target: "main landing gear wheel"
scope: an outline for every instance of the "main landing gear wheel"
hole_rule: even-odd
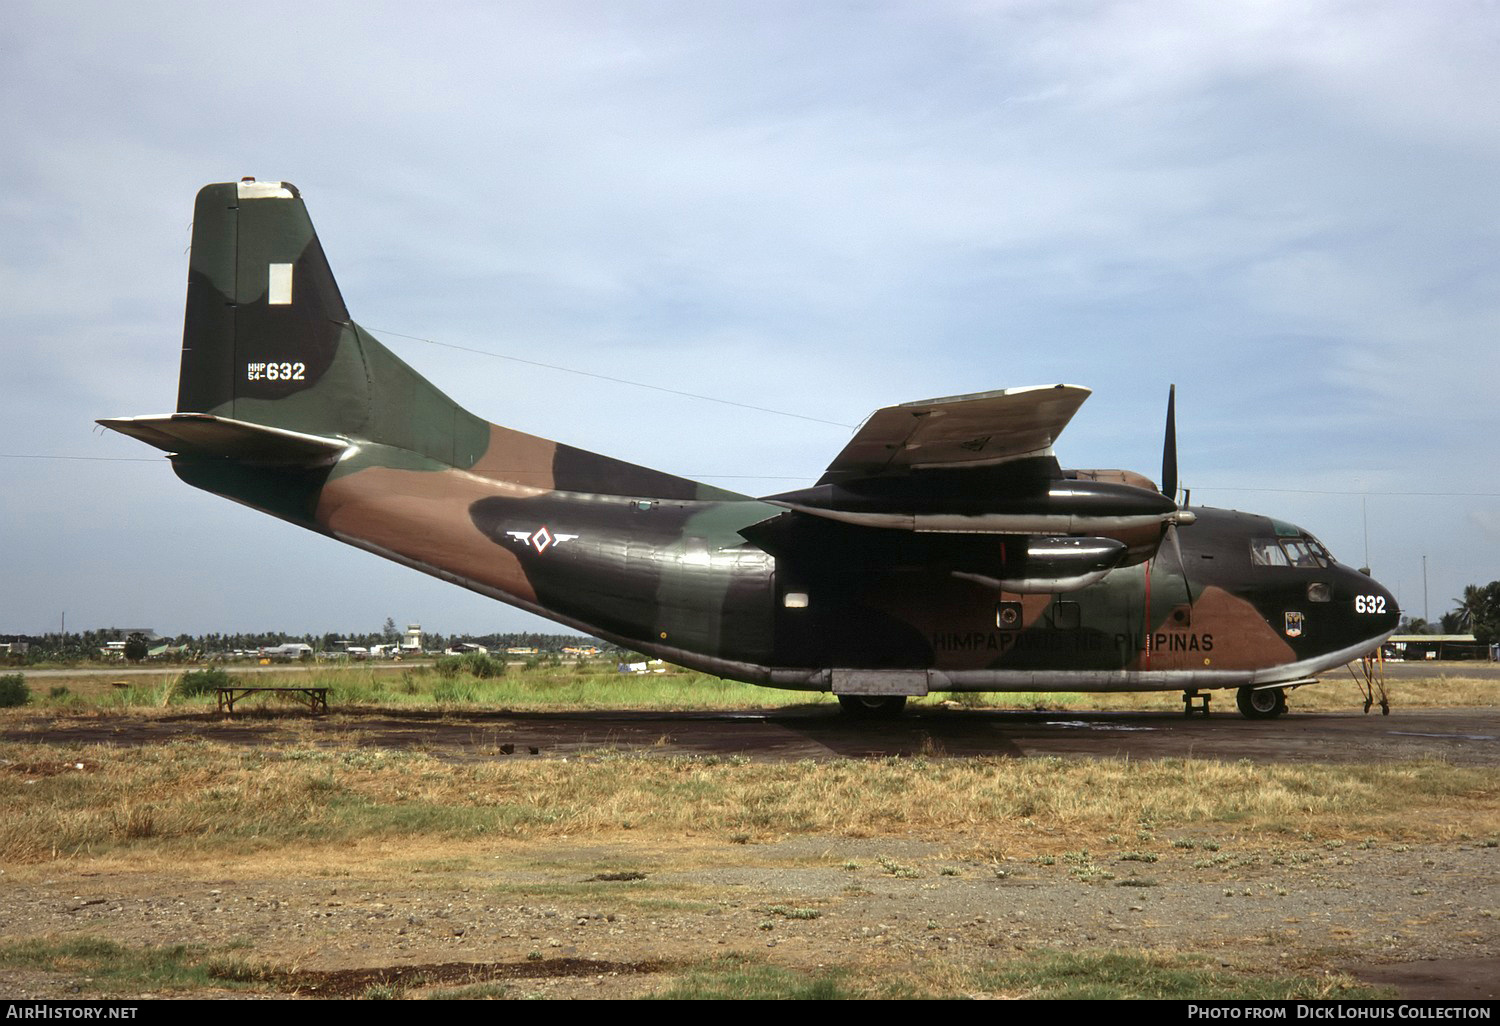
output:
[[[1286,703],[1285,690],[1281,688],[1256,689],[1249,687],[1240,687],[1237,692],[1237,704],[1240,711],[1245,717],[1252,719],[1270,719],[1278,717],[1286,712]]]
[[[866,719],[891,719],[901,716],[906,702],[906,696],[902,695],[889,696],[873,695],[850,695],[842,694],[837,697],[843,713],[851,718]]]

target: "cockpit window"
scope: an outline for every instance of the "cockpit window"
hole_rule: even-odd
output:
[[[1289,566],[1290,562],[1287,556],[1276,539],[1253,539],[1250,544],[1252,564],[1262,566]]]
[[[1250,545],[1252,565],[1288,567],[1312,569],[1323,568],[1331,565],[1332,559],[1326,549],[1315,539],[1308,535],[1292,538],[1266,538],[1252,539]]]
[[[1283,547],[1286,551],[1293,566],[1305,568],[1318,566],[1316,558],[1304,542],[1298,539],[1288,539],[1283,543]]]

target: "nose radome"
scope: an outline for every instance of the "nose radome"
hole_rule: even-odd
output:
[[[1387,630],[1394,630],[1399,623],[1401,612],[1397,601],[1393,595],[1382,586],[1377,585],[1379,594],[1386,599],[1387,616],[1385,625]]]
[[[1371,624],[1377,632],[1385,634],[1395,630],[1400,620],[1400,611],[1397,601],[1390,591],[1369,575],[1365,574],[1365,596],[1367,607],[1365,611],[1371,618]]]

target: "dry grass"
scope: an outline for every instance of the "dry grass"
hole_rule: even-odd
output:
[[[952,701],[973,708],[1124,711],[1176,711],[1182,708],[1180,691],[1112,693],[1021,693],[934,694],[926,702]],[[1456,666],[1427,678],[1387,680],[1386,690],[1393,708],[1449,708],[1500,705],[1500,681],[1463,676]],[[1287,697],[1293,711],[1345,711],[1362,707],[1363,696],[1346,669],[1327,672],[1318,684],[1295,689]],[[1214,713],[1232,713],[1234,709],[1234,690],[1212,691]]]
[[[640,835],[763,839],[805,832],[873,836],[897,833],[953,837],[1019,855],[1066,845],[1104,846],[1106,838],[1194,826],[1223,834],[1270,833],[1423,841],[1500,833],[1500,784],[1491,771],[1429,762],[1388,765],[1263,765],[1175,759],[1141,762],[1110,759],[896,759],[769,764],[730,759],[605,753],[568,760],[505,760],[455,765],[414,751],[293,746],[255,749],[191,740],[130,750],[97,745],[60,756],[54,745],[15,743],[0,745],[0,861],[23,862],[134,849],[199,856],[293,844],[319,846],[382,838],[606,837],[628,829]]]
[[[632,709],[689,710],[777,708],[793,704],[833,703],[832,695],[769,689],[679,669],[669,673],[638,675],[616,673],[613,666],[596,663],[544,666],[528,670],[514,665],[504,676],[481,679],[462,673],[446,673],[429,664],[319,666],[250,672],[245,668],[225,668],[238,687],[326,687],[334,707],[373,706],[408,708],[482,707],[526,711]],[[173,692],[183,670],[126,675],[84,674],[29,679],[35,697],[32,706],[68,710],[214,706],[213,693],[187,699]],[[243,700],[240,707],[249,708],[280,701],[271,695]],[[66,693],[47,697],[60,688]]]
[[[900,968],[859,964],[811,969],[777,965],[758,955],[730,954],[680,965],[663,965],[645,979],[650,997],[684,1000],[946,999],[980,997],[1047,999],[1306,1000],[1389,998],[1393,995],[1340,974],[1281,971],[1261,973],[1223,968],[1221,960],[1200,954],[1038,950],[1000,962],[960,965],[942,961]],[[288,969],[244,960],[236,951],[216,951],[188,945],[132,947],[94,936],[0,944],[0,969],[36,969],[62,980],[86,977],[91,997],[152,993],[195,997],[289,993],[372,999],[424,998],[446,1000],[525,998],[536,982],[520,979],[485,980],[486,973],[507,966],[435,966],[394,973],[377,969],[330,971]],[[465,974],[475,981],[453,987],[451,982]]]

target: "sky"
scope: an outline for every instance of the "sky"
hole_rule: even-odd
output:
[[[187,487],[155,450],[95,426],[94,419],[173,410],[193,196],[200,185],[249,175],[299,186],[353,316],[460,403],[493,422],[750,494],[810,485],[871,410],[907,400],[1061,381],[1095,390],[1056,445],[1063,466],[1132,468],[1158,478],[1167,387],[1176,383],[1181,480],[1195,503],[1265,512],[1310,529],[1346,564],[1368,565],[1411,614],[1436,619],[1466,585],[1500,577],[1500,6],[1490,0],[1440,2],[786,2],[311,3],[291,7],[7,0],[0,79],[0,475],[0,634],[131,626],[164,633],[376,631],[387,617],[447,633],[549,629],[545,621]]]

